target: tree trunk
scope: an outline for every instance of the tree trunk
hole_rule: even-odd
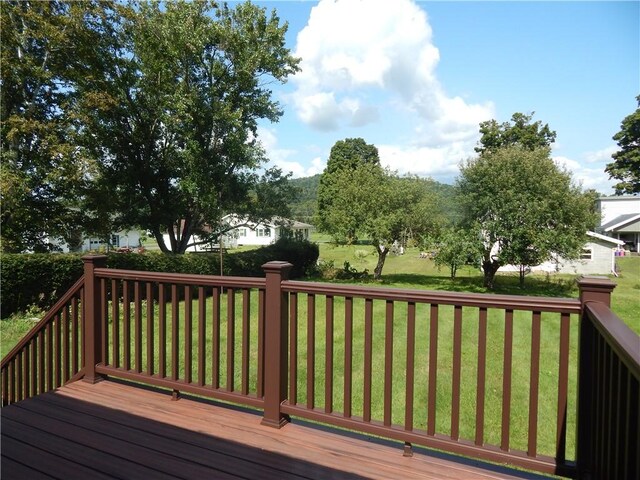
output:
[[[374,270],[374,279],[376,280],[380,279],[385,261],[387,254],[389,250],[383,246],[376,245],[376,250],[378,254],[378,259],[377,264]]]
[[[484,286],[489,289],[494,289],[494,283],[495,275],[500,266],[500,262],[493,260],[483,260],[482,266],[484,274]]]
[[[163,235],[159,228],[153,228],[152,233],[162,253],[170,253],[171,251],[167,247],[165,243]]]
[[[526,270],[526,266],[525,265],[521,265],[519,268],[519,285],[522,290],[524,287]]]

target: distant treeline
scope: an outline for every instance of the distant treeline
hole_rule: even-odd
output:
[[[317,174],[312,176],[292,179],[291,182],[298,190],[299,194],[296,201],[291,204],[291,215],[293,219],[310,224],[314,224],[314,215],[316,215],[318,187],[321,178],[321,174]],[[454,222],[459,216],[459,210],[455,201],[455,187],[451,185],[425,179],[433,190],[434,194],[439,196],[442,204],[447,206],[447,210],[451,215],[450,220]]]

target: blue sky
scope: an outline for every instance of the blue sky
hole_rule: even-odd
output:
[[[607,195],[613,192],[604,168],[617,146],[611,137],[619,130],[621,120],[637,108],[635,97],[640,93],[640,2],[482,2],[390,0],[324,0],[318,1],[264,1],[255,3],[276,10],[281,20],[289,22],[287,45],[301,60],[302,71],[274,92],[286,112],[278,124],[263,123],[258,133],[272,162],[297,177],[321,173],[333,143],[347,137],[361,137],[379,148],[382,163],[402,173],[413,173],[451,184],[457,175],[459,161],[474,155],[480,121],[494,118],[501,122],[509,120],[513,112],[535,113],[534,119],[550,125],[558,133],[552,154],[556,161],[571,170],[585,188],[594,188]]]

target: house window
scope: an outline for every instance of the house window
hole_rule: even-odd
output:
[[[119,247],[120,245],[120,239],[119,235],[111,235],[111,245],[115,247]]]
[[[589,248],[585,248],[582,250],[581,257],[579,257],[583,260],[591,260],[592,258],[592,250]]]
[[[239,228],[239,237],[246,237],[247,235],[247,233],[246,228]]]
[[[259,227],[257,230],[257,237],[269,237],[271,236],[271,232],[270,228],[265,228]]]

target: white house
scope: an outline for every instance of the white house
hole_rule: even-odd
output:
[[[596,230],[601,234],[624,241],[626,248],[634,252],[640,252],[640,196],[617,196],[613,197],[602,197],[598,199],[597,206],[601,214],[601,222],[600,227]]]
[[[308,240],[314,227],[311,225],[293,220],[280,217],[274,217],[267,222],[261,223],[253,222],[234,214],[230,214],[223,217],[222,221],[233,228],[222,237],[222,243],[225,248],[234,248],[245,245],[268,245],[275,242],[288,231],[304,239]],[[212,248],[219,248],[218,244],[213,245],[207,244],[191,245],[187,250],[189,252],[202,252],[211,251]],[[189,241],[190,244],[199,242],[200,238],[196,235],[192,235]],[[169,235],[164,233],[163,237],[166,245],[170,245]]]
[[[82,252],[102,250],[110,250],[122,248],[128,248],[132,249],[137,248],[141,245],[141,236],[139,230],[121,230],[110,235],[108,241],[106,238],[90,237],[84,237],[80,250]],[[70,252],[70,249],[66,242],[60,241],[54,241],[52,242],[61,248],[64,253]]]
[[[531,267],[531,271],[547,272],[552,273],[583,274],[615,274],[615,257],[622,249],[624,241],[613,238],[593,232],[586,232],[590,239],[585,245],[582,252],[581,258],[576,260],[567,260],[560,257],[542,264]],[[512,265],[506,265],[497,270],[501,272],[518,271],[519,267]]]
[[[227,234],[227,238],[234,239],[236,245],[268,245],[275,242],[287,232],[291,232],[296,236],[308,240],[314,227],[312,225],[297,221],[280,217],[274,217],[267,222],[261,223],[257,223],[249,221],[247,219],[231,214],[223,217],[223,220],[231,226],[238,225]]]

